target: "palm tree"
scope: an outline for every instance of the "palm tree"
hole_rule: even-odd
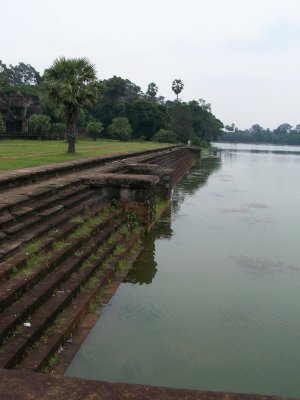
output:
[[[76,121],[80,113],[82,106],[86,104],[94,104],[101,99],[101,84],[97,79],[96,72],[93,64],[87,58],[67,59],[64,56],[54,60],[53,64],[49,69],[45,70],[43,88],[44,86],[44,98],[51,104],[62,108],[67,126],[68,153],[75,153]]]
[[[182,81],[179,79],[175,79],[172,83],[172,89],[177,96],[177,102],[178,100],[178,94],[180,94],[183,89],[184,85]]]

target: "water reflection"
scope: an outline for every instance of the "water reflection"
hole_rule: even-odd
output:
[[[242,153],[246,153],[263,154],[267,154],[286,155],[298,155],[299,157],[300,152],[298,151],[294,151],[272,150],[251,149],[248,150],[244,149],[243,149],[233,149],[229,150],[224,150],[224,151],[232,153],[237,153],[235,152]]]
[[[162,217],[149,234],[145,237],[144,242],[144,249],[140,257],[141,262],[136,262],[130,270],[125,278],[124,282],[142,285],[143,284],[150,284],[154,278],[157,271],[157,264],[155,260],[155,240],[160,239],[171,240],[173,233],[171,226],[171,208],[169,205],[164,212]]]
[[[220,156],[214,155],[216,156],[211,155],[211,156],[205,158],[195,163],[189,171],[189,173],[175,188],[173,192],[172,201],[172,214],[174,215],[179,214],[180,206],[184,201],[187,196],[191,196],[199,190],[199,188],[205,186],[207,183],[209,176],[216,171],[221,168],[221,161]]]
[[[285,145],[256,144],[246,144],[238,143],[234,144],[230,143],[214,143],[213,148],[215,152],[221,151],[227,154],[231,154],[233,156],[234,153],[244,153],[263,154],[286,155],[295,155],[299,156],[300,152],[299,150],[299,146]]]
[[[154,227],[152,231],[147,235],[144,241],[144,249],[138,261],[133,265],[124,281],[124,282],[142,285],[145,284],[151,284],[157,272],[157,263],[155,260],[155,246],[156,240],[170,240],[173,235],[172,226],[171,228],[172,216],[178,215],[180,208],[186,197],[195,193],[201,186],[205,186],[209,177],[212,173],[220,168],[220,158],[216,156],[210,156],[196,163],[191,169],[187,177],[179,183],[172,193],[172,209],[170,206],[165,210],[161,219]]]

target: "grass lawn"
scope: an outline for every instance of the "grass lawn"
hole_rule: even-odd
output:
[[[137,150],[150,149],[167,146],[168,145],[155,142],[122,142],[111,140],[81,140],[76,143],[76,154],[66,154],[67,144],[65,141],[49,141],[27,140],[0,140],[0,171],[4,171],[18,169],[46,164],[55,163],[87,157],[101,156],[110,154],[133,151]]]

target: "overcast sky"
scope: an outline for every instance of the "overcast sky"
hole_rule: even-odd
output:
[[[266,128],[274,128],[284,121],[296,126],[300,120],[300,0],[86,0],[0,0],[1,14],[0,57],[4,63],[14,65],[21,61],[31,64],[40,72],[51,65],[52,61],[59,56],[74,57],[87,57],[95,64],[100,80],[116,75],[129,79],[146,91],[149,82],[155,82],[159,88],[159,94],[169,99],[174,99],[174,94],[171,90],[171,81],[176,78],[181,79],[185,85],[180,97],[184,101],[202,98],[211,103],[213,113],[225,124],[235,123],[239,128],[246,128],[258,123]]]

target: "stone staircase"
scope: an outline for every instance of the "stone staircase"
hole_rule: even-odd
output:
[[[66,177],[25,184],[20,187],[9,187],[0,194],[0,368],[17,368],[37,371],[47,368],[47,364],[71,335],[83,316],[94,302],[99,302],[99,293],[114,275],[116,271],[126,267],[129,262],[135,258],[141,249],[139,242],[143,230],[126,220],[126,214],[120,204],[112,205],[104,198],[103,191],[93,189],[82,182],[82,177],[70,175]]]
[[[149,155],[147,158],[147,163],[159,166],[161,168],[166,168],[170,173],[170,183],[173,187],[179,180],[187,171],[191,166],[194,160],[193,153],[186,148],[177,148],[169,149],[166,153],[166,151],[153,155]]]
[[[30,172],[24,171],[12,173],[6,178],[0,179],[0,368],[10,368],[46,372],[66,341],[72,340],[72,335],[86,313],[99,308],[104,287],[118,274],[122,274],[137,257],[142,248],[140,241],[144,230],[133,220],[127,217],[133,212],[127,202],[110,201],[106,185],[114,192],[116,188],[125,193],[132,190],[138,200],[143,193],[148,208],[151,190],[160,190],[161,178],[157,177],[161,172],[175,182],[192,164],[193,155],[183,147],[144,154],[125,160],[118,156],[116,162],[98,165],[95,161],[86,164],[89,168],[84,171],[80,163],[76,163],[77,171],[73,171],[74,165],[62,167],[48,166],[43,174],[42,168]],[[145,212],[142,203],[133,202],[133,209]],[[136,172],[127,174],[130,164]],[[99,186],[90,183],[99,180]]]

